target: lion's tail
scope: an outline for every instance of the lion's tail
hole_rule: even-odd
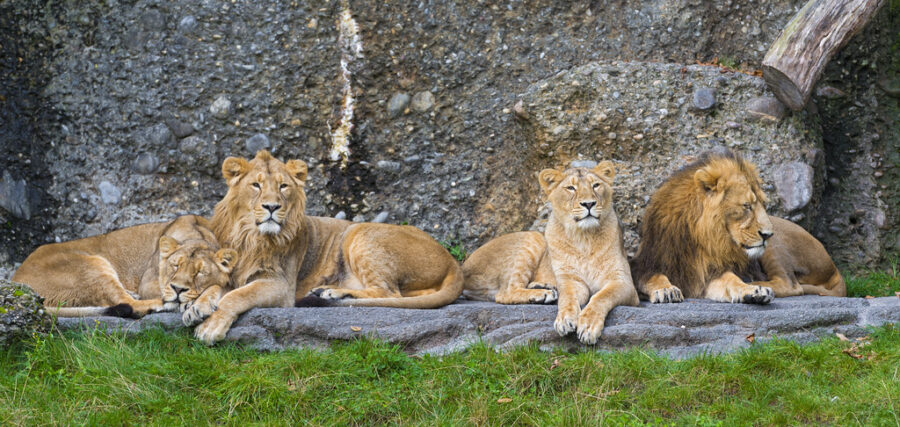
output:
[[[343,306],[376,307],[410,308],[413,309],[425,309],[438,308],[449,304],[455,301],[462,294],[463,288],[463,276],[461,268],[453,262],[439,289],[431,294],[409,297],[347,299],[335,301],[336,305]]]
[[[70,317],[77,318],[86,317],[109,316],[128,318],[136,318],[133,308],[127,304],[117,304],[119,305],[104,307],[67,307],[45,306],[46,310],[52,315],[59,317]]]

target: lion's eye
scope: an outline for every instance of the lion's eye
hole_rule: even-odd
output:
[[[752,209],[752,205],[749,203],[745,203],[743,207],[744,207],[744,209],[749,211],[750,210]]]
[[[592,187],[592,188],[596,189],[600,187],[600,184],[598,183],[594,183]]]
[[[259,183],[255,182],[250,185],[256,189],[260,189],[261,187]]]
[[[566,190],[574,192],[577,189],[573,186],[568,186],[567,185]]]
[[[280,189],[283,190],[287,188],[288,186],[287,184],[283,183],[280,185]]]

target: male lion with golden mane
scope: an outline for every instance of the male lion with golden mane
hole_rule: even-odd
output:
[[[606,160],[592,169],[572,168],[563,172],[546,168],[538,176],[540,185],[552,204],[552,212],[544,234],[533,232],[512,233],[492,240],[474,252],[465,262],[463,271],[466,278],[464,294],[468,298],[508,304],[531,303],[550,303],[559,298],[555,328],[561,336],[576,330],[580,341],[586,344],[595,344],[600,336],[609,311],[620,305],[636,306],[639,302],[633,283],[623,243],[623,233],[612,203],[614,165]]]
[[[153,312],[193,309],[212,312],[223,287],[227,285],[232,262],[238,257],[232,249],[220,249],[206,219],[198,216],[185,215],[168,222],[144,224],[72,241],[43,245],[29,255],[13,276],[12,281],[27,284],[45,299],[44,305],[57,315],[64,317],[80,317],[102,315],[125,317],[140,317]]]
[[[240,314],[254,307],[292,307],[297,299],[312,294],[331,303],[348,306],[377,306],[407,308],[437,308],[453,302],[462,293],[463,277],[456,260],[438,243],[424,232],[411,226],[361,223],[305,215],[306,196],[304,190],[307,168],[302,160],[279,161],[266,151],[259,151],[253,160],[230,157],[223,162],[222,171],[228,185],[228,192],[215,208],[212,223],[215,234],[225,246],[236,248],[241,254],[233,272],[233,281],[237,288],[221,297],[216,311],[194,330],[198,339],[210,344],[221,340]]]
[[[631,263],[637,291],[652,302],[679,302],[686,298],[706,298],[718,301],[767,304],[775,297],[809,294],[846,296],[844,280],[821,243],[800,227],[786,220],[767,216],[764,205],[766,198],[755,166],[734,152],[709,152],[677,172],[656,191],[646,209],[641,225],[641,241],[636,255]],[[761,281],[745,282],[741,277],[754,278]]]

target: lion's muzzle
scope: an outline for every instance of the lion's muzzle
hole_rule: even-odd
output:
[[[260,233],[263,234],[278,234],[281,230],[282,227],[280,222],[275,218],[274,214],[277,209],[273,210],[268,209],[268,205],[266,205],[267,209],[265,213],[265,217],[261,220],[257,220],[256,224]]]

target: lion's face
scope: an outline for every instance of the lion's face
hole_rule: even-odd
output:
[[[760,180],[755,168],[749,163],[744,163],[742,170],[737,170],[732,166],[726,167],[713,163],[695,173],[694,179],[700,190],[706,195],[703,215],[701,221],[707,222],[711,231],[724,228],[734,243],[740,246],[750,259],[760,257],[765,249],[767,239],[773,235],[773,226],[766,212],[764,204],[767,200],[760,186]]]
[[[228,284],[232,267],[237,257],[236,251],[229,249],[223,249],[216,251],[204,242],[193,241],[180,245],[174,239],[165,236],[160,238],[160,286],[164,303],[176,303],[183,308],[187,304],[199,297],[207,288],[216,285],[224,287]]]
[[[252,161],[241,158],[230,157],[223,162],[222,170],[229,187],[228,193],[222,203],[226,203],[234,220],[238,221],[244,230],[255,230],[259,235],[274,236],[282,236],[287,228],[290,235],[294,232],[305,209],[304,181],[307,173],[307,165],[299,160],[291,160],[285,163],[273,158],[267,151],[260,151]]]
[[[615,173],[613,164],[605,160],[592,169],[580,168],[574,168],[561,172],[554,169],[546,169],[540,172],[539,177],[540,184],[552,205],[553,213],[567,228],[573,226],[582,230],[588,230],[598,227],[605,216],[612,211],[612,184]]]

